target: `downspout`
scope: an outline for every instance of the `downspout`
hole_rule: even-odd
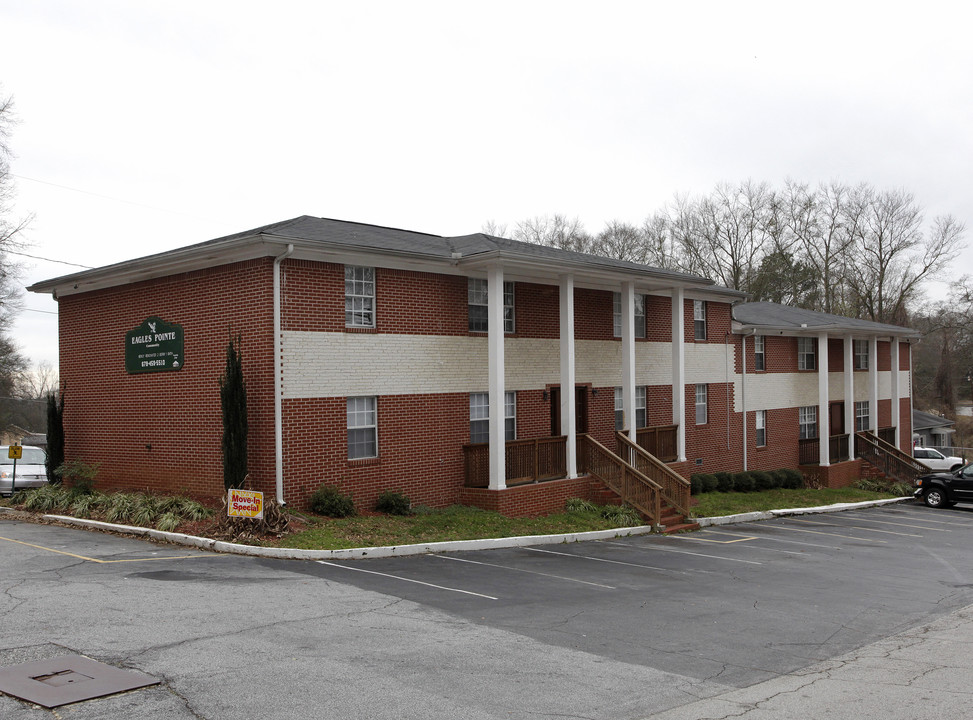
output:
[[[281,262],[293,253],[294,249],[293,244],[288,244],[286,250],[274,259],[273,268],[273,322],[274,344],[274,394],[275,454],[276,498],[279,505],[286,505],[283,495],[283,442],[282,419],[282,388],[281,297]]]

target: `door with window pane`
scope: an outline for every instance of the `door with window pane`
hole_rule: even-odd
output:
[[[577,386],[575,389],[576,433],[581,434],[588,432],[588,386]],[[561,407],[560,387],[553,387],[549,389],[551,420],[551,436],[562,436],[560,405]]]

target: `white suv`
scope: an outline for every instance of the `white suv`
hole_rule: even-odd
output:
[[[954,471],[966,463],[962,458],[953,456],[946,456],[934,448],[915,447],[913,451],[914,458],[934,471]]]

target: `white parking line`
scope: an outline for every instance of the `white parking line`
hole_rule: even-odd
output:
[[[973,520],[965,522],[958,522],[928,518],[923,517],[920,521],[936,524],[953,526],[964,527],[969,527],[973,524]],[[955,517],[955,515],[941,510],[929,511],[932,512],[941,513]]]
[[[864,542],[886,544],[888,541],[852,536],[847,536],[836,533],[831,533],[800,528],[791,527],[781,524],[783,525],[776,525],[775,528],[798,532],[808,533],[835,537],[839,537]]]
[[[762,565],[763,563],[756,561],[745,560],[737,558],[729,558],[722,556],[717,556],[689,551],[678,550],[671,548],[662,547],[656,544],[652,544],[651,550],[655,550],[665,552],[690,555],[741,563],[758,565]],[[605,544],[618,545],[624,544],[606,540]],[[651,549],[647,546],[641,546],[640,549]],[[630,545],[625,545],[627,547],[634,547]]]
[[[472,560],[450,556],[434,554],[430,554],[430,557],[491,567],[546,577],[608,589],[617,589],[613,586],[607,585],[546,573],[503,565]]]
[[[619,565],[660,571],[669,573],[682,574],[690,574],[689,571],[645,565],[645,564],[614,560],[592,556],[548,550],[535,547],[524,547],[523,550],[574,558]],[[632,546],[621,543],[611,543],[628,548],[632,548]],[[696,572],[704,572],[708,574],[712,571],[693,571]]]
[[[890,524],[899,527],[905,527],[944,532],[951,532],[951,530],[940,528],[933,528],[926,525],[913,525],[905,523],[893,521],[876,520],[857,514],[846,513],[846,515],[861,521],[865,521],[880,524]]]
[[[485,598],[485,599],[498,600],[499,598],[475,592],[454,588],[447,587],[390,574],[339,564],[321,560],[318,560],[317,563],[347,570],[380,576],[417,584],[438,589]]]
[[[863,531],[895,535],[900,536],[921,538],[922,536],[918,534],[906,533],[901,533],[897,532],[872,528],[841,524],[798,519],[796,518],[790,518],[794,522],[822,526],[843,528],[858,529]]]
[[[778,538],[767,535],[756,535],[755,538],[761,540],[768,540],[772,542],[776,542],[793,544],[797,544],[803,546],[814,547],[837,550],[841,550],[841,546],[832,546],[815,543],[811,543],[803,541],[790,540],[782,538]],[[765,527],[773,529],[779,526],[774,525],[768,525]]]

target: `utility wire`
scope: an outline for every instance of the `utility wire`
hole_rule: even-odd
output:
[[[84,269],[92,269],[92,266],[88,266],[80,264],[38,256],[20,252],[9,250],[4,251],[8,254],[16,255],[30,258],[49,262],[58,263],[81,268]]]

